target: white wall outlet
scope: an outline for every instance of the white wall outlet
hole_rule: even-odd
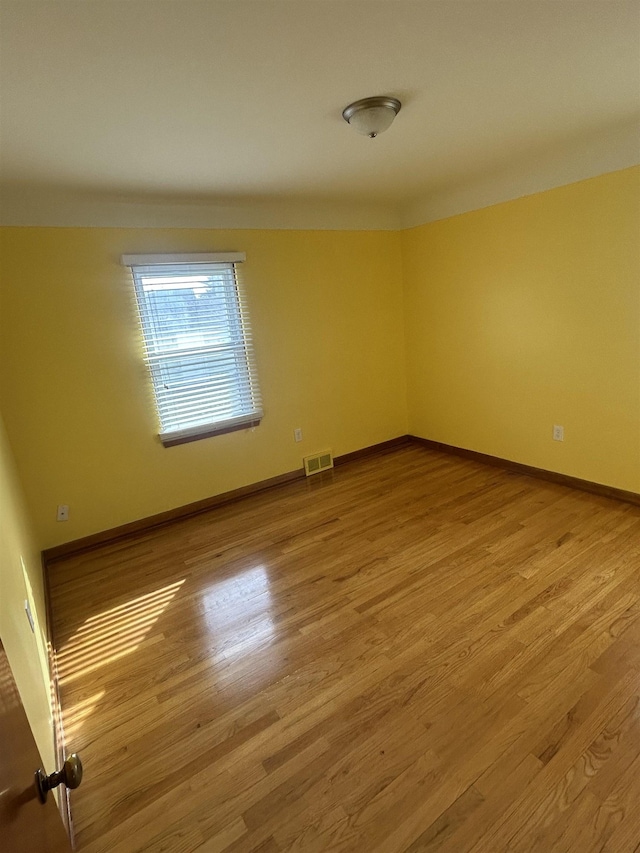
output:
[[[58,505],[57,510],[57,521],[68,521],[69,517],[69,505]]]
[[[302,429],[297,427],[294,431],[294,438],[295,442],[299,442],[302,441]]]
[[[553,425],[553,440],[558,441],[564,441],[564,427],[560,425]]]

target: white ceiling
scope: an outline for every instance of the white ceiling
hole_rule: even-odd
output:
[[[640,110],[640,1],[594,0],[279,0],[1,0],[0,71],[1,119],[0,180],[5,186],[5,206],[18,197],[36,199],[55,192],[90,194],[97,198],[184,205],[303,203],[379,205],[427,213],[428,199],[454,198],[465,186],[494,184],[507,174],[516,194],[540,167],[539,182],[557,184],[640,162],[637,133]],[[342,108],[352,100],[375,94],[399,96],[404,106],[389,132],[373,140],[357,135],[341,118]]]

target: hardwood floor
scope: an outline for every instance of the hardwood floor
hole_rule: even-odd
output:
[[[360,461],[141,536],[51,565],[50,580],[68,749],[81,752],[86,778],[71,797],[79,851],[83,853],[293,851],[432,851],[456,853],[640,851],[640,509],[411,445],[375,459]]]

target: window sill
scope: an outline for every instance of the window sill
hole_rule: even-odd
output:
[[[196,432],[185,434],[161,434],[159,437],[164,447],[170,447],[236,431],[250,429],[259,425],[261,421],[260,417],[239,423],[228,423],[210,427],[204,427],[200,430]]]

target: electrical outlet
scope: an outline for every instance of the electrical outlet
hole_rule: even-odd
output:
[[[553,425],[553,440],[558,441],[564,441],[564,427],[560,425]]]
[[[69,517],[69,505],[58,505],[57,510],[57,521],[68,521]]]
[[[297,427],[294,431],[294,438],[295,442],[299,442],[302,441],[302,429]]]

